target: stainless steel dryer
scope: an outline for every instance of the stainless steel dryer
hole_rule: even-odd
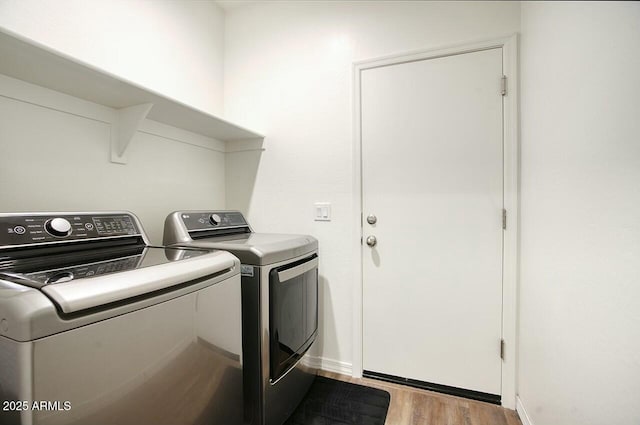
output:
[[[0,423],[12,425],[128,425],[189,425],[203,424],[237,425],[243,421],[240,262],[229,252],[200,249],[179,249],[151,247],[138,219],[131,212],[108,213],[52,213],[0,214],[0,401]]]
[[[245,404],[245,423],[255,425],[281,425],[297,407],[315,378],[316,370],[305,366],[301,359],[314,342],[318,332],[318,242],[312,236],[298,235],[255,233],[239,211],[181,211],[170,214],[165,221],[164,244],[168,246],[193,247],[225,250],[237,256],[242,261],[242,292]]]

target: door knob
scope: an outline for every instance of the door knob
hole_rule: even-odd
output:
[[[371,214],[367,216],[366,220],[368,224],[372,225],[376,223],[377,221],[377,217],[375,215]]]
[[[366,242],[368,246],[373,247],[377,244],[377,240],[375,236],[371,235],[366,238]]]

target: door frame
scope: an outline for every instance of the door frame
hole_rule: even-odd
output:
[[[473,52],[502,47],[503,55],[503,75],[507,77],[507,89],[503,101],[503,185],[504,207],[507,211],[507,226],[503,233],[502,336],[504,343],[504,356],[501,366],[501,390],[502,406],[514,410],[516,405],[517,365],[517,324],[518,302],[519,258],[519,91],[518,33],[505,37],[433,49],[406,52],[378,58],[355,62],[352,67],[353,77],[353,153],[352,157],[354,173],[353,188],[355,212],[353,222],[355,231],[353,249],[355,261],[353,303],[353,351],[352,376],[362,377],[363,365],[363,213],[361,114],[361,72],[371,68]]]

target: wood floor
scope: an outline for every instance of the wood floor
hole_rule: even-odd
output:
[[[522,425],[516,412],[496,405],[446,395],[428,391],[366,378],[356,378],[329,372],[321,371],[320,375],[335,379],[385,390],[391,394],[391,401],[385,425]]]

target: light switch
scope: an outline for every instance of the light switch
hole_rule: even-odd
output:
[[[319,202],[321,203],[314,203],[315,218],[314,216],[315,221],[331,221],[331,203]]]

